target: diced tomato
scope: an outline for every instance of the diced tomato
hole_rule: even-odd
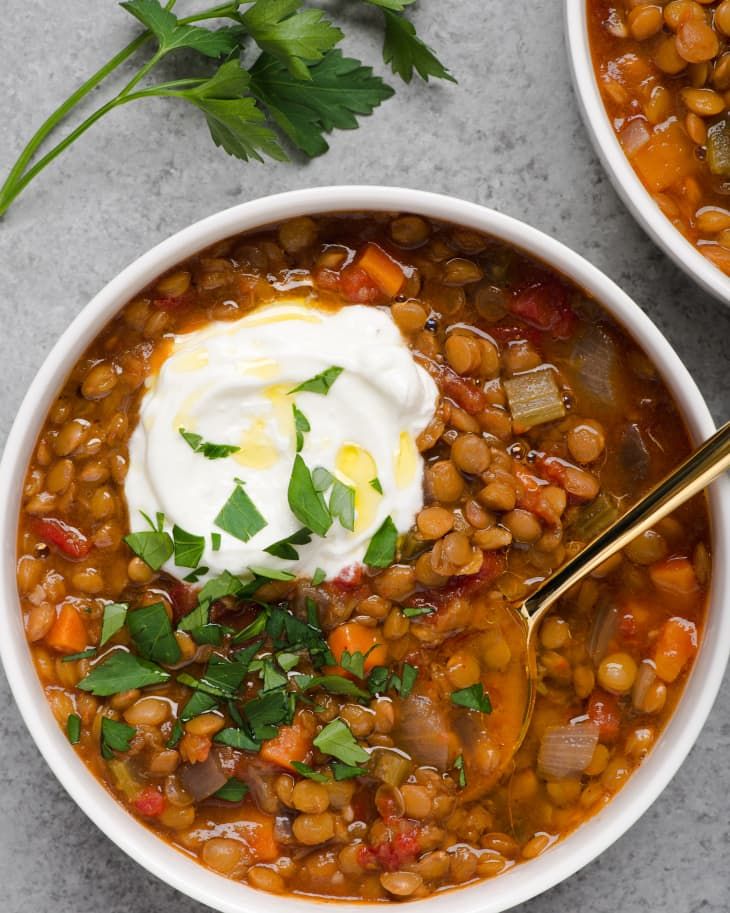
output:
[[[75,560],[82,559],[88,555],[93,544],[81,531],[59,519],[53,518],[33,518],[30,524],[32,531],[49,545],[53,546],[66,557]]]
[[[540,340],[540,334],[535,328],[508,324],[506,325],[496,325],[490,326],[489,331],[490,335],[498,342],[503,345],[513,341],[526,340],[537,346]]]
[[[331,291],[339,291],[340,287],[340,272],[329,268],[321,267],[314,270],[313,277],[315,284],[324,290]]]
[[[339,284],[339,289],[344,297],[350,302],[362,304],[371,304],[384,301],[384,296],[381,290],[364,269],[351,264],[340,273]]]
[[[620,723],[618,700],[616,696],[597,688],[591,694],[588,700],[587,715],[599,728],[599,736],[602,741],[607,742],[615,741],[619,733]]]
[[[562,284],[554,280],[536,282],[516,292],[511,304],[512,312],[540,331],[549,332],[554,338],[567,339],[572,333],[577,319],[569,303],[568,291]]]
[[[560,518],[549,501],[543,495],[542,491],[545,486],[545,481],[519,466],[515,466],[514,473],[522,484],[523,490],[519,494],[517,500],[518,506],[542,518],[548,525],[555,526],[559,524]]]
[[[359,564],[351,564],[343,569],[336,578],[331,581],[332,585],[341,590],[351,590],[355,589],[363,583],[364,571],[363,565]]]
[[[152,305],[160,310],[171,312],[183,308],[188,302],[189,298],[187,294],[184,294],[176,297],[165,297],[154,299],[153,298]]]
[[[456,404],[472,415],[481,412],[487,405],[486,395],[476,384],[461,377],[449,369],[444,369],[441,374],[441,387],[445,395],[454,400]]]
[[[134,800],[133,804],[136,810],[141,814],[147,817],[158,817],[164,810],[166,803],[165,797],[155,788],[151,786],[146,786]]]
[[[181,581],[174,581],[167,590],[172,603],[174,617],[174,621],[176,622],[195,608],[197,601],[197,595],[192,586],[188,585]]]
[[[483,561],[480,570],[472,575],[454,575],[447,585],[438,589],[420,591],[408,599],[409,604],[415,607],[426,606],[436,606],[437,612],[419,617],[419,622],[437,624],[439,611],[456,596],[467,595],[473,595],[490,586],[504,571],[506,567],[506,559],[503,552],[493,551],[483,551]]]
[[[390,838],[376,845],[361,847],[358,856],[358,862],[365,868],[371,867],[375,864],[387,871],[395,871],[416,860],[421,850],[420,842],[417,830],[413,827],[391,835]]]

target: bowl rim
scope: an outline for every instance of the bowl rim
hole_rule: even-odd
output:
[[[470,202],[428,192],[383,186],[334,186],[292,191],[243,203],[203,219],[158,244],[121,271],[80,312],[49,353],[30,386],[11,429],[0,466],[0,501],[6,508],[1,516],[0,613],[5,634],[0,640],[0,654],[13,695],[26,724],[49,767],[79,807],[121,849],[151,873],[188,896],[224,913],[236,913],[244,909],[260,913],[309,913],[313,900],[288,895],[272,896],[219,876],[164,842],[124,810],[87,769],[68,742],[51,713],[25,639],[15,579],[16,532],[22,482],[30,454],[50,404],[75,360],[118,309],[164,270],[225,237],[299,215],[344,211],[410,212],[490,233],[550,264],[595,297],[641,344],[660,372],[679,407],[695,442],[715,430],[708,408],[685,367],[656,326],[623,291],[595,267],[561,243],[515,219]],[[463,913],[500,913],[543,892],[574,873],[611,845],[642,815],[673,777],[697,738],[721,684],[730,649],[730,613],[725,594],[730,588],[727,566],[718,562],[714,571],[706,626],[700,651],[677,708],[649,757],[604,809],[540,857],[488,881],[461,888],[458,898]],[[710,492],[713,553],[730,554],[730,479],[720,479]],[[450,913],[454,897],[449,891],[419,901],[419,909],[433,913]],[[372,913],[383,906],[346,900],[331,902],[343,913]]]
[[[612,127],[600,93],[592,61],[588,28],[588,0],[564,0],[565,34],[573,86],[584,123],[595,150],[616,191],[635,219],[652,239],[674,262],[687,275],[706,291],[726,304],[730,304],[730,277],[725,275],[690,243],[662,212],[637,175],[624,152]]]

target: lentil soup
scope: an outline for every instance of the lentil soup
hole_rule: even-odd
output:
[[[730,79],[730,2],[726,0],[587,0],[589,33],[598,84],[612,126],[631,165],[664,214],[691,243],[726,275],[730,275]]]
[[[496,239],[411,214],[303,217],[225,241],[169,272],[122,309],[77,362],[43,425],[27,474],[18,537],[18,586],[28,639],[51,709],[86,765],[141,823],[212,870],[269,892],[379,901],[414,899],[501,873],[540,854],[606,805],[651,749],[681,693],[700,639],[710,570],[708,522],[704,498],[682,507],[576,587],[542,624],[538,656],[539,694],[528,736],[505,773],[504,758],[520,729],[524,702],[523,631],[509,606],[582,547],[690,451],[686,431],[669,393],[641,350],[603,310],[563,277]],[[293,575],[270,563],[245,575],[212,574],[201,563],[202,549],[220,550],[222,530],[246,545],[264,520],[251,498],[254,469],[243,467],[233,495],[203,538],[167,527],[158,504],[149,504],[149,525],[143,531],[128,511],[125,485],[145,400],[158,388],[175,340],[216,325],[235,326],[256,308],[276,306],[294,290],[312,308],[330,315],[362,306],[387,317],[438,391],[430,419],[416,439],[423,470],[421,506],[401,536],[389,516],[372,537],[363,560],[329,574]],[[369,499],[389,495],[384,470],[349,489],[336,474],[304,466],[310,524],[263,551],[293,563],[317,536],[317,504],[344,529],[353,530]],[[223,466],[240,449],[179,429],[202,467]],[[299,386],[328,404],[348,372],[334,365]],[[290,464],[298,465],[316,423],[295,400]],[[288,501],[298,520],[301,505],[291,492]]]

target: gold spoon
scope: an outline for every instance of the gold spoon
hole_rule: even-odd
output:
[[[517,609],[526,627],[526,648],[527,686],[526,707],[521,730],[509,756],[503,756],[502,770],[523,742],[531,721],[535,705],[537,678],[537,637],[542,620],[559,599],[577,583],[639,535],[649,529],[681,505],[699,493],[724,471],[730,468],[730,422],[728,422],[678,467],[669,474],[585,548],[541,584]]]

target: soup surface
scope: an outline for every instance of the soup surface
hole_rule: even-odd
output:
[[[730,53],[727,46],[730,33],[730,2],[726,0],[674,0],[658,2],[639,0],[587,0],[590,37],[599,87],[616,134],[634,169],[665,215],[716,266],[730,276]]]
[[[644,535],[569,593],[542,625],[539,650],[539,692],[532,728],[511,762],[524,706],[523,630],[511,608],[687,454],[688,438],[670,395],[643,353],[599,307],[565,279],[495,239],[409,214],[304,217],[219,244],[169,273],[121,309],[75,366],[43,424],[27,473],[18,536],[18,586],[31,650],[51,708],[86,765],[130,812],[168,842],[218,873],[270,892],[380,900],[409,899],[498,874],[540,854],[607,803],[651,749],[683,688],[700,637],[710,566],[706,503],[697,499]],[[235,382],[219,369],[232,350],[240,355]],[[375,349],[366,349],[370,324],[381,333]],[[379,390],[380,406],[362,407]]]

